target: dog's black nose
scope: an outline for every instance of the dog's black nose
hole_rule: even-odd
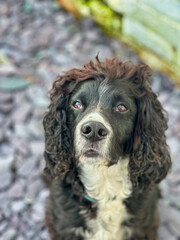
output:
[[[108,131],[104,125],[99,122],[89,122],[84,124],[83,124],[81,128],[81,132],[83,136],[84,136],[88,139],[92,141],[98,141],[103,139],[107,136],[108,132]]]

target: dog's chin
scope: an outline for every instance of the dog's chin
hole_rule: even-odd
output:
[[[92,165],[90,164],[95,165],[108,165],[108,163],[107,159],[102,156],[101,154],[96,151],[92,150],[89,150],[81,154],[78,158],[79,165],[80,164],[88,164]]]

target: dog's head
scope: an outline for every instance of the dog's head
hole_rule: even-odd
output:
[[[73,69],[60,76],[54,83],[51,92],[51,102],[49,110],[44,119],[44,123],[46,143],[45,157],[46,161],[46,170],[52,177],[55,173],[64,176],[73,169],[80,163],[87,164],[102,164],[108,167],[122,160],[126,157],[129,157],[129,168],[131,180],[134,186],[138,186],[142,188],[153,183],[157,183],[165,177],[170,166],[170,158],[164,133],[167,128],[167,120],[163,113],[163,109],[155,94],[150,86],[151,69],[145,65],[135,65],[130,62],[124,63],[117,59],[108,59],[104,62],[100,62],[97,56],[95,63],[91,62],[80,69]]]

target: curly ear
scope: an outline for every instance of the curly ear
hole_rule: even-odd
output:
[[[45,135],[45,150],[44,155],[46,162],[45,173],[51,178],[53,178],[55,173],[55,167],[61,163],[62,163],[64,158],[66,158],[66,161],[64,161],[62,172],[68,171],[68,167],[69,169],[71,164],[72,163],[66,164],[68,158],[70,163],[72,160],[71,154],[72,150],[72,145],[71,140],[70,133],[67,122],[67,110],[69,99],[70,94],[73,82],[74,81],[64,77],[58,76],[57,80],[54,83],[50,95],[51,102],[49,108],[49,112],[47,112],[44,118],[43,123]],[[66,156],[68,153],[68,157]],[[58,168],[59,170],[59,165]]]
[[[137,109],[138,109],[136,125],[134,133],[134,143],[133,152],[131,155],[130,167],[131,171],[131,179],[134,185],[142,189],[150,185],[157,184],[166,176],[169,169],[171,165],[171,160],[170,156],[166,142],[165,131],[167,128],[167,119],[165,116],[165,112],[162,107],[161,103],[158,101],[157,96],[152,90],[149,84],[149,80],[150,76],[148,67],[141,65],[139,69],[138,75],[138,79],[141,87],[140,93],[140,97],[136,99],[137,103]]]

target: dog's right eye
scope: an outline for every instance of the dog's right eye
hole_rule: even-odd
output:
[[[73,107],[78,110],[82,109],[83,106],[82,105],[80,101],[76,101],[73,103]]]

